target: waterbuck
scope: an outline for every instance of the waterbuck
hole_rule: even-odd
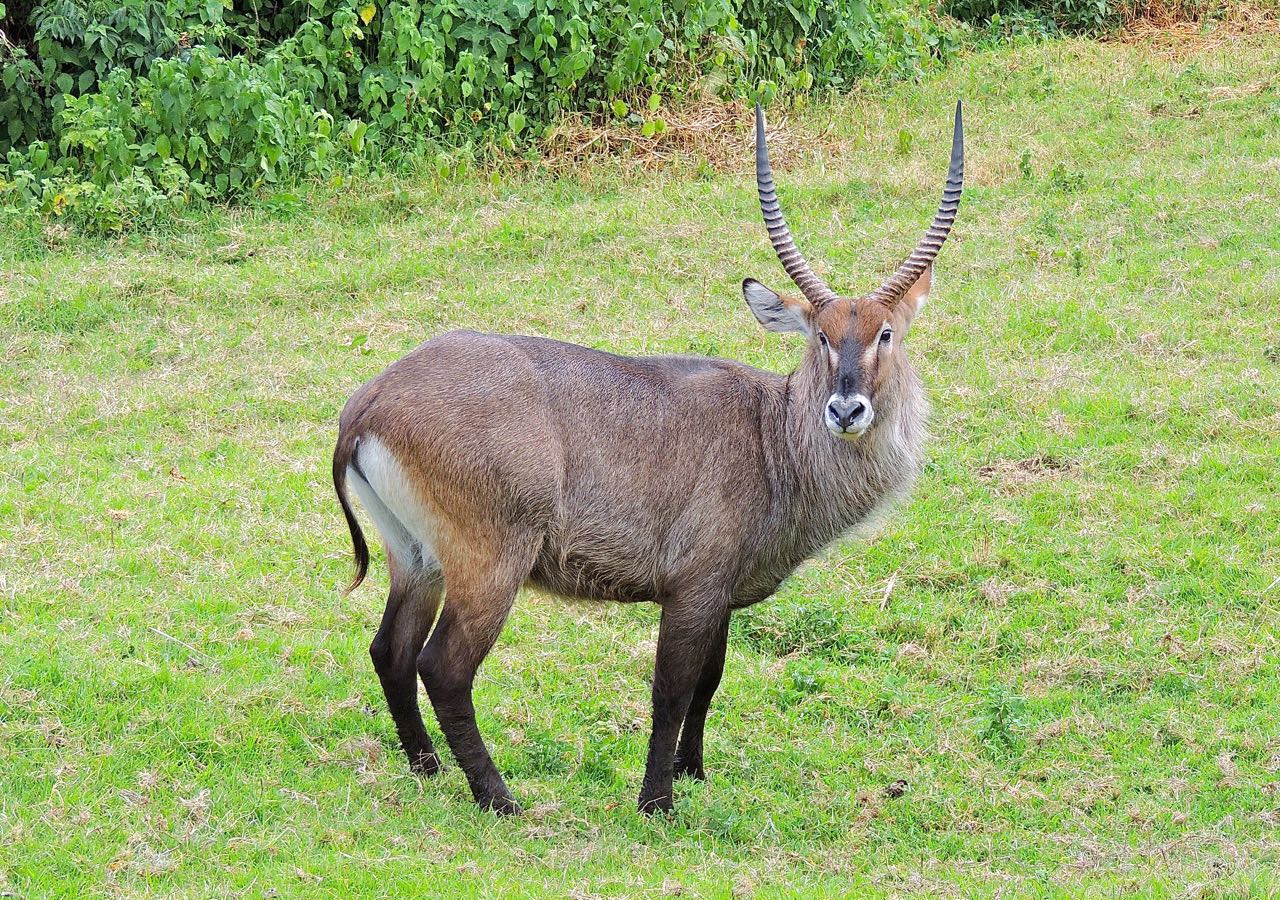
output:
[[[765,329],[808,336],[798,369],[785,377],[726,360],[682,356],[630,358],[538,337],[453,332],[428,340],[355,392],[342,412],[332,474],[355,550],[354,588],[368,572],[369,551],[346,492],[351,486],[380,534],[390,569],[390,595],[370,652],[405,752],[414,771],[430,776],[442,765],[419,713],[415,678],[420,675],[445,737],[479,805],[506,814],[520,811],[478,732],[472,698],[474,675],[498,637],[522,584],[572,598],[659,603],[661,612],[652,689],[653,722],[639,807],[644,813],[672,809],[674,776],[704,778],[703,735],[709,704],[722,676],[730,613],[768,598],[801,563],[906,490],[921,466],[926,408],[920,383],[903,341],[930,288],[932,265],[959,210],[963,168],[962,119],[957,104],[948,177],[941,205],[922,241],[885,284],[861,298],[838,296],[815,273],[796,247],[779,207],[769,162],[762,111],[756,108],[757,187],[770,242],[802,296],[783,296],[751,279],[742,282],[746,303]]]

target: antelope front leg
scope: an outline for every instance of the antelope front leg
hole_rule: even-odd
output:
[[[674,757],[680,729],[689,711],[709,654],[713,647],[722,622],[727,615],[727,602],[699,603],[676,599],[664,606],[660,624],[653,684],[653,723],[645,775],[638,801],[639,810],[646,814],[671,810],[673,806]]]
[[[682,727],[676,752],[674,767],[675,777],[688,777],[698,780],[706,780],[703,758],[703,741],[706,717],[713,697],[721,680],[725,664],[729,618],[727,611],[715,631],[710,645]]]

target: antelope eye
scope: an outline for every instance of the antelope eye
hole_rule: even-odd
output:
[[[892,337],[892,329],[886,328],[881,333],[879,339],[882,344],[886,344],[889,343]]]
[[[819,331],[819,337],[820,343],[824,348],[828,346],[828,341],[827,337],[823,331]]]

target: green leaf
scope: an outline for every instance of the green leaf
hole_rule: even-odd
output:
[[[362,6],[358,9],[358,13],[364,24],[368,25],[376,15],[377,11],[376,5],[371,3]]]
[[[188,160],[194,164],[201,161],[201,158],[207,154],[208,146],[206,141],[200,135],[196,134],[191,136],[188,142]],[[267,152],[270,153],[273,148],[268,148]]]
[[[167,159],[171,157],[171,142],[167,135],[161,134],[155,141],[155,146],[156,154],[162,159]]]
[[[656,93],[650,95],[648,103],[648,107],[651,112],[656,112],[661,105],[662,99],[660,94]]]
[[[654,136],[657,131],[657,126],[655,121],[646,121],[641,128],[641,133],[643,137],[648,138]]]
[[[346,130],[350,147],[353,153],[358,154],[362,154],[364,147],[364,139],[368,129],[368,125],[359,120],[352,120],[347,125]]]
[[[523,131],[527,124],[525,116],[518,111],[514,111],[508,115],[508,125],[512,133],[518,135]]]
[[[626,117],[629,111],[628,104],[619,99],[613,101],[612,106],[612,111],[616,117],[621,118]]]

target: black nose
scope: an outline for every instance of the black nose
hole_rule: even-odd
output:
[[[833,399],[829,403],[828,409],[832,418],[841,428],[846,429],[853,423],[861,419],[866,409],[865,404],[860,400],[855,399],[847,401]]]

